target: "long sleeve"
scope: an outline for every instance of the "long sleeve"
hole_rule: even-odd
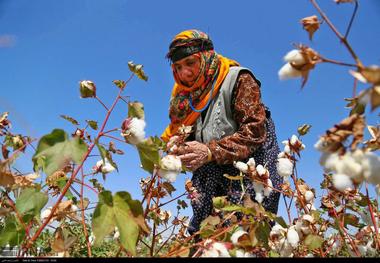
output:
[[[207,144],[211,151],[215,161],[219,164],[230,164],[234,161],[241,160],[248,158],[253,151],[265,141],[266,137],[265,123],[266,117],[264,105],[262,104],[261,99],[260,87],[251,75],[246,72],[242,72],[239,76],[232,95],[233,117],[238,125],[238,130],[234,133],[219,140],[212,140]]]

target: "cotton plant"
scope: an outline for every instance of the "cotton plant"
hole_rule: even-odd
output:
[[[247,175],[251,179],[253,188],[255,192],[255,199],[258,203],[262,203],[264,197],[268,197],[273,190],[273,186],[272,182],[269,177],[270,177],[269,171],[265,167],[260,164],[256,166],[256,162],[255,162],[254,158],[250,158],[246,163],[240,161],[236,161],[233,163],[234,167],[238,169],[243,175]]]

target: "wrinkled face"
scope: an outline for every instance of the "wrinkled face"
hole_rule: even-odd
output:
[[[191,55],[184,58],[173,63],[174,69],[176,70],[177,74],[180,79],[186,86],[191,87],[194,83],[196,80],[200,71],[200,66],[201,62],[199,57],[195,55]]]

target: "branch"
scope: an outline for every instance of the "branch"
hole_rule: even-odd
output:
[[[322,17],[326,22],[331,29],[346,47],[351,55],[353,57],[357,64],[358,69],[359,68],[363,67],[363,66],[357,55],[355,53],[345,37],[339,32],[326,15],[321,9],[316,2],[316,0],[310,0],[312,4],[317,10]]]

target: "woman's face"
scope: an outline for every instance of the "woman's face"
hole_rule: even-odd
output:
[[[183,83],[185,85],[189,87],[193,85],[197,78],[200,71],[200,58],[195,55],[191,55],[184,58],[173,63],[174,68],[176,71],[178,76]]]

